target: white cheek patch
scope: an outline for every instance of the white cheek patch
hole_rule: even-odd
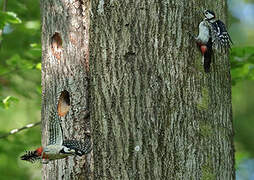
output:
[[[75,153],[75,150],[73,149],[69,149],[69,152],[74,153]]]
[[[210,19],[214,17],[212,14],[206,14],[206,16],[209,20]]]
[[[66,148],[65,146],[64,151],[67,153],[75,153],[75,150],[74,149]]]

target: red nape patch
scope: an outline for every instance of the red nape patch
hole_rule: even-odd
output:
[[[205,45],[201,45],[200,47],[202,54],[206,54],[205,53],[207,50],[207,46]]]
[[[43,148],[41,147],[37,148],[36,151],[38,156],[42,156],[41,155],[43,151]]]

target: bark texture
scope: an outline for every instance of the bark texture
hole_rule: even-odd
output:
[[[212,64],[211,73],[205,74],[201,62],[201,56],[194,41],[188,33],[197,34],[198,25],[202,18],[201,9],[215,9],[218,18],[225,20],[226,6],[226,1],[205,1],[153,0],[144,1],[140,0],[115,1],[91,0],[90,40],[89,44],[90,56],[91,93],[91,116],[92,134],[94,146],[94,179],[165,179],[180,180],[201,179],[206,180],[215,179],[234,180],[234,159],[231,96],[231,85],[229,61],[227,53],[216,52]]]
[[[90,130],[89,121],[86,117],[89,103],[88,100],[88,59],[89,53],[88,49],[89,29],[89,1],[70,0],[41,0],[42,27],[42,52],[43,50],[42,60],[42,138],[43,145],[47,145],[49,132],[48,127],[49,117],[51,110],[58,111],[62,121],[61,122],[65,139],[71,139],[84,140],[85,136],[85,132]],[[80,157],[70,157],[63,160],[58,160],[43,166],[43,179],[85,179],[91,175],[90,161],[91,155]],[[68,95],[70,104],[68,107]]]
[[[213,9],[221,20],[225,20],[226,4],[224,0],[215,1],[209,0],[205,2],[201,0],[112,0],[108,1],[98,0],[41,0],[42,22],[42,47],[43,51],[42,72],[43,102],[42,106],[43,144],[47,143],[48,131],[47,126],[50,109],[57,107],[61,92],[65,90],[70,93],[70,109],[62,118],[62,124],[65,138],[68,137],[80,139],[84,138],[85,131],[89,130],[89,119],[85,118],[86,110],[90,110],[91,131],[93,140],[93,151],[94,157],[70,158],[49,163],[43,167],[43,179],[160,179],[179,180],[183,179],[204,180],[229,180],[234,179],[234,157],[231,98],[231,84],[229,68],[229,61],[227,53],[216,52],[211,67],[211,73],[205,74],[201,61],[201,56],[190,34],[194,35],[198,33],[198,25],[202,17],[200,13],[202,9]],[[88,72],[90,68],[90,84],[88,80]],[[88,100],[90,90],[91,100]]]

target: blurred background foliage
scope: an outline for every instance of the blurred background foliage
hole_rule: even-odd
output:
[[[7,134],[11,129],[20,128],[30,123],[34,123],[40,121],[41,98],[41,71],[40,15],[39,1],[29,0],[0,0],[0,115],[0,179],[6,180],[7,179],[33,179],[31,180],[41,179],[41,165],[38,163],[34,164],[23,162],[19,159],[20,155],[26,150],[30,150],[36,147],[40,146],[41,137],[40,126],[35,127],[1,139],[1,136]],[[233,109],[235,134],[236,162],[237,179],[254,179],[254,140],[254,133],[253,129],[254,125],[253,117],[254,97],[254,23],[254,0],[228,0],[229,12],[229,31],[234,42],[230,57],[231,64],[232,82]]]
[[[40,29],[40,12],[39,1],[29,0],[0,0],[0,115],[0,136],[7,133],[11,130],[16,128],[20,128],[28,124],[40,121],[41,97],[41,75],[40,71],[41,53],[41,49],[40,38],[41,34]],[[39,163],[35,164],[27,163],[22,162],[19,158],[22,153],[26,150],[30,150],[40,145],[41,139],[40,125],[25,131],[0,139],[0,180],[14,179],[12,180],[27,179],[41,179],[41,168]]]

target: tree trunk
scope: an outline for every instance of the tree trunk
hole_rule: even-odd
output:
[[[89,2],[70,1],[46,0],[41,0],[42,27],[42,109],[42,141],[45,146],[48,141],[48,120],[51,110],[58,111],[59,116],[61,116],[61,125],[63,129],[64,139],[71,139],[84,140],[86,132],[90,131],[89,119],[87,117],[87,112],[89,108],[88,95],[88,59],[89,53],[88,49],[89,29]],[[65,159],[55,161],[43,166],[43,179],[82,179],[91,175],[91,154],[81,157],[69,157]]]
[[[194,179],[211,180],[209,179],[228,180],[234,179],[234,159],[230,76],[228,54],[215,51],[210,73],[205,74],[201,61],[201,56],[190,33],[194,35],[198,33],[198,25],[202,17],[200,10],[204,8],[215,9],[219,18],[225,21],[226,1],[210,1],[206,7],[203,1],[186,1],[166,0],[156,1],[150,0],[144,1],[138,0],[134,1],[98,0],[88,1],[47,0],[41,1],[42,19],[43,72],[42,76],[43,96],[43,141],[45,145],[48,135],[47,128],[47,118],[51,107],[58,107],[58,112],[62,113],[62,124],[64,131],[64,137],[80,139],[84,138],[84,132],[90,129],[89,120],[84,118],[85,114],[89,107],[93,145],[93,158],[89,155],[83,158],[70,158],[53,162],[43,167],[43,179],[165,179]],[[90,87],[88,83],[88,59],[90,64]],[[70,98],[70,110],[66,98],[69,92]],[[88,102],[89,91],[91,98]]]
[[[90,48],[91,94],[91,116],[94,159],[95,179],[170,179],[174,180],[183,179],[187,180],[194,179],[210,179],[227,180],[234,179],[234,159],[231,96],[231,87],[228,55],[216,54],[211,69],[211,73],[205,74],[201,62],[201,56],[189,34],[197,34],[198,26],[202,16],[198,5],[188,1],[170,0],[155,1],[151,0],[147,1],[138,0],[134,1],[113,1],[107,2],[97,0],[92,2],[91,6],[92,12],[90,30]],[[216,7],[218,17],[223,17],[219,12],[226,13],[226,2],[222,1],[218,3],[210,0],[209,7]]]

